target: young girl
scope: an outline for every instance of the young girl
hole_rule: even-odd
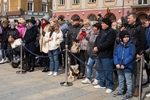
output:
[[[132,97],[132,73],[133,69],[132,65],[128,65],[134,60],[135,54],[135,47],[130,38],[129,33],[125,30],[124,30],[120,32],[120,38],[121,40],[119,45],[118,43],[118,47],[117,45],[114,55],[114,64],[115,64],[117,69],[120,69],[118,70],[119,80],[119,89],[117,93],[113,95],[115,96],[114,97],[121,95],[123,95],[124,89],[124,83],[126,79],[127,90],[126,93],[123,98],[123,100],[124,100],[128,99]]]
[[[57,20],[53,19],[51,19],[50,22],[49,30],[50,31],[46,32],[45,37],[44,37],[46,42],[48,42],[49,46],[49,53],[48,53],[50,61],[50,73],[48,75],[58,76],[56,75],[58,74],[59,62],[58,55],[56,54],[59,54],[60,50],[60,44],[63,40],[63,35],[57,23]]]

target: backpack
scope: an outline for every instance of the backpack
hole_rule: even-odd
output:
[[[79,53],[80,51],[80,44],[76,42],[73,42],[72,44],[71,51],[74,53]]]

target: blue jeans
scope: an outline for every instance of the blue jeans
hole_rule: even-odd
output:
[[[98,61],[98,72],[100,80],[99,84],[100,86],[105,87],[109,89],[113,89],[114,88],[113,77],[113,71],[110,71],[112,68],[113,70],[113,59],[111,58],[99,58]],[[108,71],[107,71],[108,68],[110,70]],[[106,71],[104,71],[105,69],[106,69]]]
[[[126,79],[126,81],[127,88],[126,95],[132,96],[132,73],[130,72],[126,72],[123,70],[118,70],[119,82],[119,91],[117,92],[122,93],[123,93],[124,89],[124,83]]]
[[[2,55],[2,59],[5,59],[6,58],[6,54],[5,50],[2,49],[1,51]]]
[[[87,67],[87,78],[90,79],[92,74],[92,69],[94,65],[98,60],[96,57],[89,57],[87,65],[90,65],[85,67]],[[99,80],[97,68],[96,70],[95,79]]]
[[[58,72],[59,66],[59,62],[58,55],[56,55],[60,53],[60,49],[58,47],[56,50],[52,50],[48,52],[50,53],[47,55],[51,56],[49,57],[50,61],[50,71],[54,72]]]

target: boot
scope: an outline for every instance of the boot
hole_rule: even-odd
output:
[[[139,95],[139,87],[136,87],[134,91],[134,92],[133,96],[138,97]]]
[[[32,66],[30,70],[29,71],[29,72],[33,72],[34,70],[34,66]]]
[[[46,72],[50,71],[48,67],[44,67],[44,70],[43,68],[42,72]]]

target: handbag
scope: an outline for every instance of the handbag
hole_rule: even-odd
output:
[[[22,39],[20,38],[16,39],[15,38],[14,42],[10,43],[12,48],[12,49],[17,47],[21,45],[22,41]]]
[[[80,53],[80,44],[76,42],[73,42],[72,44],[71,51],[74,53]]]

